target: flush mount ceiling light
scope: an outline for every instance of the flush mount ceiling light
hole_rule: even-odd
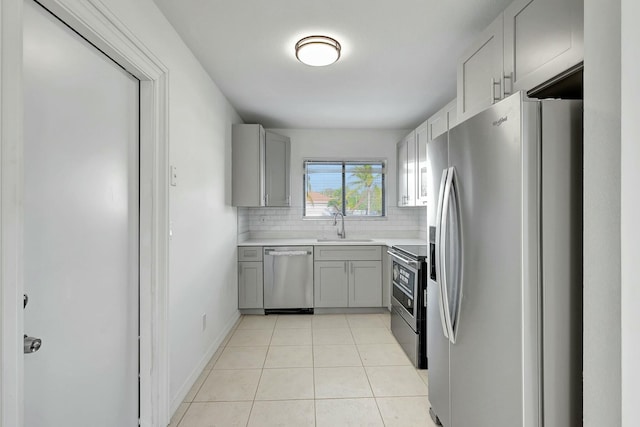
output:
[[[305,64],[312,66],[324,66],[329,65],[337,61],[340,57],[341,47],[339,42],[332,38],[325,36],[316,35],[305,37],[298,41],[295,46],[296,56],[298,60]]]

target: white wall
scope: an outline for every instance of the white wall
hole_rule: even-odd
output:
[[[303,160],[308,159],[356,159],[381,158],[387,160],[386,190],[386,200],[387,206],[397,206],[396,193],[396,143],[411,131],[409,130],[325,129],[269,129],[272,131],[291,138],[291,187],[291,207],[302,207],[303,195],[302,179],[303,171]]]
[[[245,237],[334,237],[335,229],[330,219],[303,220],[303,161],[309,159],[337,159],[342,160],[383,159],[387,161],[387,166],[385,180],[387,217],[383,219],[360,219],[349,216],[345,221],[345,228],[350,237],[377,237],[426,238],[426,227],[423,233],[420,227],[420,218],[426,215],[424,208],[397,208],[396,155],[396,143],[410,131],[407,130],[335,129],[268,129],[291,138],[291,208],[251,208],[238,210],[239,223],[243,227],[237,231]]]
[[[236,210],[230,206],[231,123],[242,121],[151,0],[102,0],[153,53],[169,70],[169,94],[170,163],[177,167],[178,185],[170,188],[170,214],[171,222],[169,304],[170,388],[171,409],[175,409],[189,389],[208,360],[237,318],[237,286],[235,245],[237,236]],[[202,314],[207,314],[207,329],[202,331]]]
[[[621,422],[621,339],[620,332],[621,278],[620,247],[621,243],[620,222],[620,162],[621,156],[620,133],[620,23],[621,19],[620,0],[585,0],[584,117],[584,342],[584,421],[585,427],[606,426],[619,426]]]
[[[621,50],[622,60],[621,84],[624,89],[622,93],[621,118],[622,122],[621,129],[621,258],[622,269],[621,286],[622,360],[621,364],[622,392],[622,426],[627,427],[638,425],[638,403],[640,399],[640,320],[640,265],[638,259],[640,252],[640,192],[637,187],[640,182],[640,144],[638,138],[640,134],[640,108],[637,103],[640,98],[640,59],[637,53],[637,46],[640,39],[640,27],[637,22],[640,12],[640,3],[636,0],[622,0]]]
[[[238,208],[238,214],[239,224],[247,224],[245,235],[239,228],[239,241],[249,238],[301,238],[305,237],[318,238],[337,238],[337,226],[333,226],[333,218],[329,217],[314,219],[303,219],[303,210],[300,206],[290,208]],[[426,226],[426,207],[401,208],[388,207],[386,218],[376,218],[362,219],[347,216],[345,220],[345,230],[348,238],[396,238],[427,239]]]

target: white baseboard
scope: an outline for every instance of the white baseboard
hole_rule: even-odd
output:
[[[232,331],[240,317],[240,312],[237,310],[229,320],[217,338],[212,344],[203,356],[192,372],[187,378],[176,394],[176,396],[171,400],[170,413],[172,417],[178,408],[183,402],[185,398],[207,365],[210,360],[231,331]]]

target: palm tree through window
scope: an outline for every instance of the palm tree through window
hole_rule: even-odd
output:
[[[331,216],[338,212],[346,216],[371,217],[381,217],[385,215],[384,191],[385,173],[384,161],[304,161],[305,172],[304,177],[304,217],[320,217]]]

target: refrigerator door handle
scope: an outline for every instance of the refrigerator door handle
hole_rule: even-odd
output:
[[[439,191],[436,222],[436,239],[435,262],[436,277],[439,290],[438,294],[439,312],[444,336],[449,340],[449,333],[450,329],[448,313],[446,312],[447,308],[446,297],[444,293],[446,291],[443,287],[444,275],[441,252],[440,248],[442,247],[441,233],[443,217],[442,212],[445,195],[445,189],[449,171],[448,169],[444,169],[442,173],[441,183]]]
[[[452,343],[455,343],[460,324],[460,318],[463,290],[463,238],[461,226],[461,207],[459,193],[459,186],[456,172],[452,166],[450,173],[451,187],[449,194],[453,203],[453,210],[455,219],[455,233],[456,239],[454,240],[455,248],[454,252],[458,257],[454,261],[457,269],[455,279],[451,284],[451,289],[453,289],[453,298],[455,298],[453,312],[449,314],[453,316],[450,321],[451,331],[450,337]]]
[[[441,286],[441,293],[443,297],[443,305],[446,322],[448,330],[448,338],[451,343],[455,344],[455,338],[453,326],[453,320],[451,316],[449,300],[450,296],[449,293],[450,287],[447,267],[448,263],[447,250],[449,220],[449,210],[455,172],[454,167],[449,167],[444,192],[441,217],[440,244],[438,249],[440,253],[440,262],[442,272],[440,278]],[[454,260],[456,263],[458,260]]]

